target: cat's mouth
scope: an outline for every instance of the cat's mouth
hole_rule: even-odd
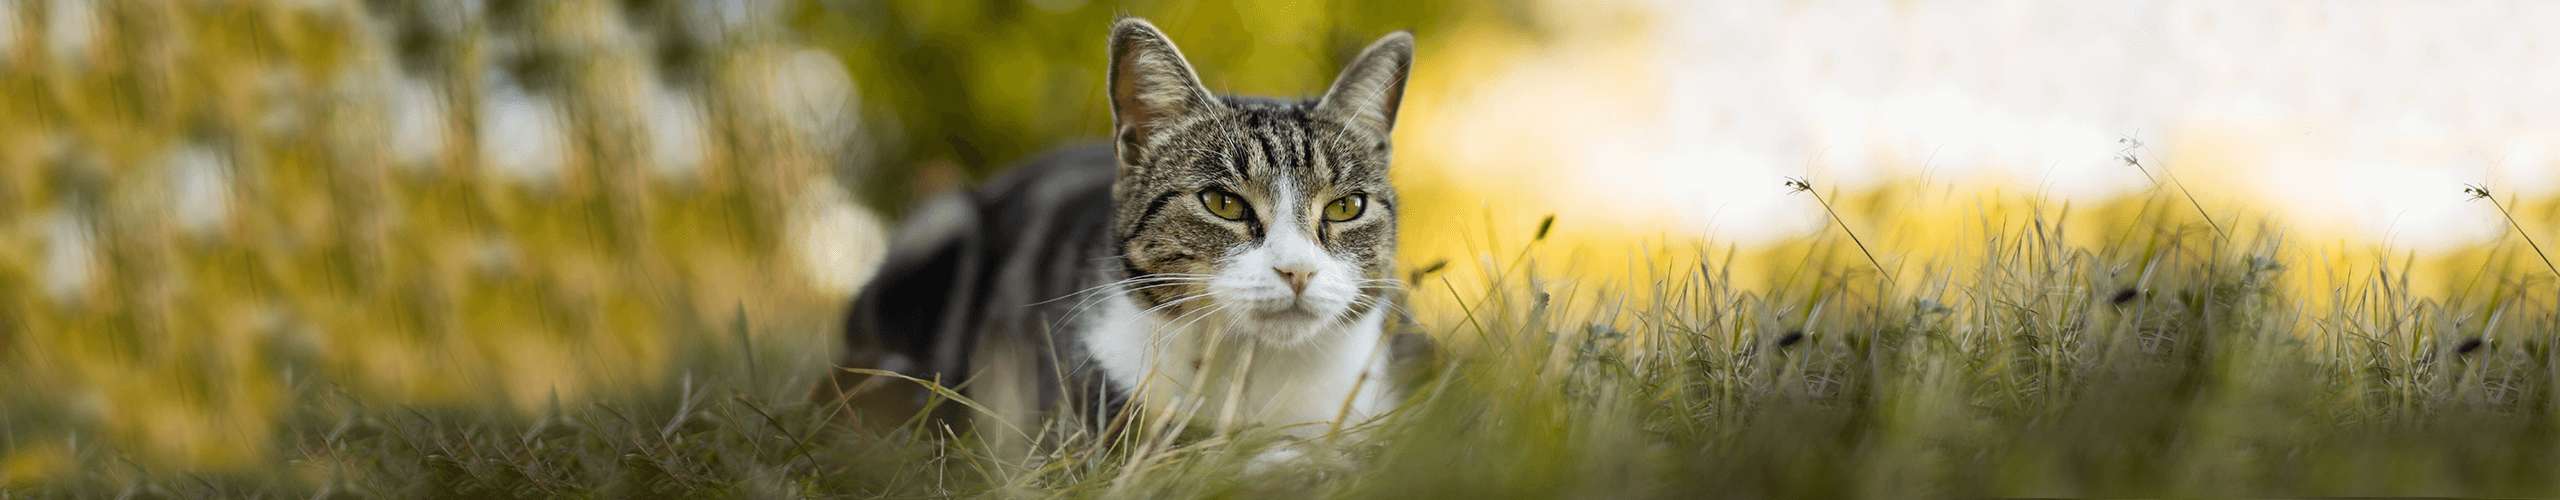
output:
[[[1311,325],[1324,324],[1340,320],[1341,309],[1337,307],[1326,307],[1322,302],[1299,299],[1273,301],[1264,307],[1249,309],[1247,314],[1252,321],[1274,325]]]
[[[1292,303],[1284,307],[1272,310],[1255,311],[1254,315],[1257,320],[1280,322],[1309,322],[1318,319],[1318,315],[1304,301]]]
[[[1250,289],[1222,290],[1218,300],[1228,307],[1227,317],[1237,321],[1269,327],[1295,328],[1329,324],[1341,321],[1346,311],[1345,305],[1320,293],[1293,294],[1291,290]]]
[[[1230,318],[1235,321],[1229,328],[1258,333],[1257,337],[1263,340],[1283,344],[1294,344],[1341,324],[1344,312],[1341,307],[1329,307],[1328,303],[1303,297],[1284,298],[1273,297],[1238,305]]]

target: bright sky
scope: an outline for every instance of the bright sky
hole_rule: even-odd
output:
[[[2145,177],[2115,161],[2119,138],[2138,138],[2208,202],[2245,205],[2302,233],[2429,251],[2485,242],[2504,229],[2494,215],[2463,199],[2463,184],[2485,183],[2500,193],[2542,198],[2560,192],[2560,44],[2560,3],[2519,1],[2318,3],[2312,2],[1706,2],[1660,1],[1619,11],[1560,1],[1542,14],[1562,21],[1564,32],[1459,84],[1408,140],[1426,141],[1494,192],[1529,193],[1633,225],[1660,226],[1734,243],[1764,242],[1821,228],[1819,219],[1779,185],[1783,177],[1809,175],[1818,185],[1851,189],[1897,178],[2044,192],[2057,199],[2092,201],[2145,188]]]

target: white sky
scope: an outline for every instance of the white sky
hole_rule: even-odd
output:
[[[2221,161],[2209,166],[2170,165],[2207,199],[2246,203],[2296,229],[2426,251],[2493,239],[2503,227],[2459,192],[2464,183],[2486,183],[2499,192],[2548,197],[2560,189],[2560,2],[1889,2],[1663,2],[1643,3],[1641,16],[1616,15],[1578,3],[1547,8],[1566,24],[1564,34],[1461,88],[1437,115],[1428,140],[1453,151],[1449,162],[1504,177],[1544,179],[1550,196],[1635,219],[1670,213],[1679,228],[1746,245],[1820,227],[1779,185],[1782,177],[1810,174],[1818,184],[1853,188],[1928,169],[1931,179],[1978,181],[2089,201],[2140,190],[2146,180],[2113,160],[2122,136],[2145,140],[2149,159],[2207,150]]]

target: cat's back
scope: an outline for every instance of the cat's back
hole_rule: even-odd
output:
[[[1107,260],[1110,190],[1117,163],[1107,143],[1062,148],[1030,159],[971,189],[936,196],[912,210],[892,236],[889,255],[846,313],[847,365],[879,367],[952,385],[973,375],[973,361],[991,348],[1036,349],[1044,371],[1076,353],[1048,346],[1071,346],[1062,317],[1075,303],[1069,295],[1099,283],[1103,276],[1095,266]]]

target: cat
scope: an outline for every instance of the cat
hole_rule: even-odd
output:
[[[1110,141],[1046,153],[974,189],[929,201],[901,223],[884,264],[855,300],[844,325],[851,351],[841,364],[883,370],[959,388],[1006,427],[1025,429],[1049,419],[1100,430],[1133,406],[1180,416],[1184,425],[1221,429],[1264,424],[1304,437],[1386,412],[1431,346],[1411,329],[1394,269],[1398,200],[1389,179],[1390,139],[1413,55],[1413,38],[1402,31],[1383,36],[1353,59],[1320,98],[1303,100],[1213,95],[1171,40],[1145,19],[1122,18],[1110,30],[1106,84],[1113,125]],[[855,402],[854,413],[897,423],[928,396],[911,385],[849,371],[831,389]],[[961,410],[941,404],[941,419]]]

